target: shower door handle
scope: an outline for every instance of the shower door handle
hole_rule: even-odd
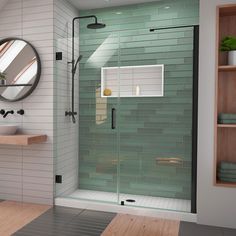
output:
[[[116,128],[116,109],[114,108],[112,108],[111,115],[111,128],[114,129]]]

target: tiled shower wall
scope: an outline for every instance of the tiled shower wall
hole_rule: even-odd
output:
[[[0,145],[0,199],[13,200],[28,202],[51,204],[53,203],[53,0],[43,0],[39,1],[33,0],[9,0],[0,13],[0,38],[13,37],[17,37],[25,39],[34,45],[40,56],[42,64],[42,73],[40,81],[37,87],[29,97],[19,102],[10,103],[4,102],[0,102],[0,108],[7,110],[11,109],[15,110],[24,109],[26,114],[22,116],[16,114],[10,115],[5,119],[0,116],[0,124],[8,123],[17,124],[24,130],[24,133],[39,134],[44,134],[48,135],[48,141],[42,144],[32,145],[25,147],[5,145]]]
[[[55,61],[54,88],[54,96],[55,100],[54,107],[54,142],[55,140],[54,155],[55,173],[58,175],[62,175],[63,180],[61,184],[56,184],[56,196],[65,196],[75,191],[78,187],[78,115],[76,124],[73,124],[70,117],[65,117],[65,111],[69,111],[71,108],[71,64],[67,63],[72,60],[71,48],[72,22],[73,18],[79,15],[76,9],[66,1],[62,0],[54,0],[54,52],[62,52],[62,60]],[[76,73],[75,80],[75,111],[78,112],[78,73]],[[77,25],[76,29],[75,48],[75,56],[77,60],[79,42],[78,37],[79,26]]]
[[[80,12],[81,16],[94,14],[108,27],[95,31],[87,30],[84,21],[80,25],[80,53],[84,56],[80,68],[80,108],[79,113],[80,117],[79,142],[79,188],[104,191],[117,191],[117,177],[119,191],[123,193],[190,199],[191,195],[191,141],[192,109],[193,29],[189,28],[150,33],[148,28],[198,24],[198,14],[199,4],[198,0],[180,0],[178,1],[161,1],[137,5]],[[122,98],[118,99],[112,98],[99,98],[101,78],[101,67],[146,65],[151,64],[165,64],[165,70],[164,98]],[[117,120],[118,132],[111,129],[111,107],[117,108],[118,114]],[[156,158],[178,158],[178,164],[158,162]]]

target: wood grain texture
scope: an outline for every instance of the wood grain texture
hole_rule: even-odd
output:
[[[232,128],[220,128],[222,129],[218,129],[218,142],[217,144],[218,148],[217,165],[221,161],[235,162],[236,160],[235,156],[236,150],[236,144],[235,146],[236,140],[236,129]]]
[[[236,128],[236,124],[218,124],[217,127],[220,128]]]
[[[236,113],[236,105],[235,101],[236,99],[236,95],[235,90],[236,92],[236,81],[235,77],[236,73],[234,72],[229,72],[225,73],[220,73],[220,76],[218,82],[219,87],[218,90],[218,114],[223,112],[224,113]]]
[[[218,122],[218,105],[219,81],[219,70],[220,62],[219,45],[219,41],[220,19],[219,13],[220,9],[218,6],[216,9],[216,34],[215,36],[216,40],[216,44],[215,48],[216,52],[215,71],[216,76],[215,91],[215,95],[214,114],[214,161],[213,166],[214,164],[213,177],[213,184],[216,185],[217,175],[216,171],[217,165],[217,161],[218,149],[217,145],[218,139],[218,126],[217,128]]]
[[[51,206],[45,205],[33,204],[25,203],[10,201],[5,201],[0,203],[0,235],[3,236],[9,236],[11,235],[30,222],[42,214],[46,211],[51,208]]]
[[[220,6],[220,16],[226,16],[235,15],[236,9],[236,4],[226,4],[228,5],[224,5]]]
[[[33,144],[42,143],[47,141],[47,135],[0,135],[0,144],[16,145],[20,145],[25,146]]]
[[[236,113],[236,102],[235,104],[236,96],[236,82],[235,78],[236,72],[236,67],[228,65],[228,58],[227,60],[228,52],[219,52],[220,43],[223,38],[229,35],[235,35],[236,33],[235,25],[236,19],[236,4],[232,4],[228,5],[222,5],[217,7],[216,20],[216,54],[218,59],[218,63],[216,65],[216,82],[215,105],[215,142],[214,175],[214,185],[219,186],[231,187],[236,186],[231,183],[227,184],[218,182],[217,179],[217,168],[220,161],[236,162],[235,154],[236,150],[235,144],[236,138],[235,124],[218,124],[218,117],[219,113]]]
[[[230,71],[228,72],[232,71],[236,71],[236,66],[228,65],[223,65],[225,66],[220,66],[219,65],[218,70],[223,72],[226,71],[224,72]]]
[[[236,186],[236,184],[234,183],[225,182],[217,180],[216,182],[216,186],[224,187],[235,188]]]
[[[220,7],[218,9],[218,17],[219,21],[218,25],[219,27],[217,39],[217,45],[220,45],[221,40],[225,37],[231,35],[235,35],[236,33],[235,25],[236,15],[236,5],[232,5],[230,8],[230,6]],[[219,55],[219,65],[227,65],[228,63],[227,57],[228,53],[226,52],[220,52]],[[224,12],[231,12],[231,14],[224,14]],[[220,48],[216,49],[219,50],[219,49]],[[223,15],[222,13],[223,11]]]
[[[180,222],[178,221],[168,220],[150,217],[140,216],[136,216],[125,214],[118,214],[112,221],[105,230],[102,235],[103,236],[178,236],[179,230],[179,226]]]

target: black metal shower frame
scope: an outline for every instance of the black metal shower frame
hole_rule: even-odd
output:
[[[72,76],[72,83],[71,100],[71,111],[67,111],[65,112],[65,116],[71,116],[72,118],[73,123],[76,123],[75,115],[77,115],[77,112],[75,112],[74,103],[74,84],[76,69],[76,65],[78,62],[78,60],[75,64],[75,53],[74,51],[75,47],[74,43],[75,45],[75,21],[79,19],[83,19],[94,18],[95,22],[94,24],[99,24],[96,16],[94,15],[89,15],[87,16],[82,16],[74,17],[72,21],[72,60],[73,61],[67,62],[72,64],[72,70],[71,68]],[[105,27],[105,24],[102,25]]]
[[[182,26],[178,26],[159,28],[154,28],[150,29],[150,33],[159,30],[164,30],[182,28],[193,28],[193,78],[192,111],[192,165],[191,188],[191,213],[197,213],[197,151],[198,129],[198,80],[199,58],[199,25],[186,25]],[[74,23],[76,19],[95,17],[93,16],[88,16],[84,17],[77,17],[73,19],[73,23],[72,30],[73,31],[72,38],[72,61],[69,63],[72,63],[72,112],[65,112],[69,114],[74,120],[74,115],[78,114],[74,110],[74,79],[75,73],[74,68],[75,64],[74,53]]]
[[[199,72],[198,74],[199,66],[199,25],[183,25],[185,26],[180,26],[153,28],[150,29],[150,32],[154,32],[160,30],[176,29],[181,28],[193,28],[193,87],[192,102],[193,100],[192,107],[192,164],[191,191],[191,213],[197,213],[197,151],[198,129],[198,78]]]

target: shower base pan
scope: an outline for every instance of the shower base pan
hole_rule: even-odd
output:
[[[196,214],[190,213],[191,209],[191,201],[187,200],[146,196],[138,195],[124,194],[120,194],[119,201],[118,205],[117,194],[115,193],[87,190],[77,190],[70,195],[66,197],[60,197],[55,199],[55,204],[62,206],[73,207],[86,209],[113,212],[129,214],[150,216],[159,217],[170,219],[182,220],[192,222],[196,222]],[[133,201],[126,201],[128,200],[135,200]]]

